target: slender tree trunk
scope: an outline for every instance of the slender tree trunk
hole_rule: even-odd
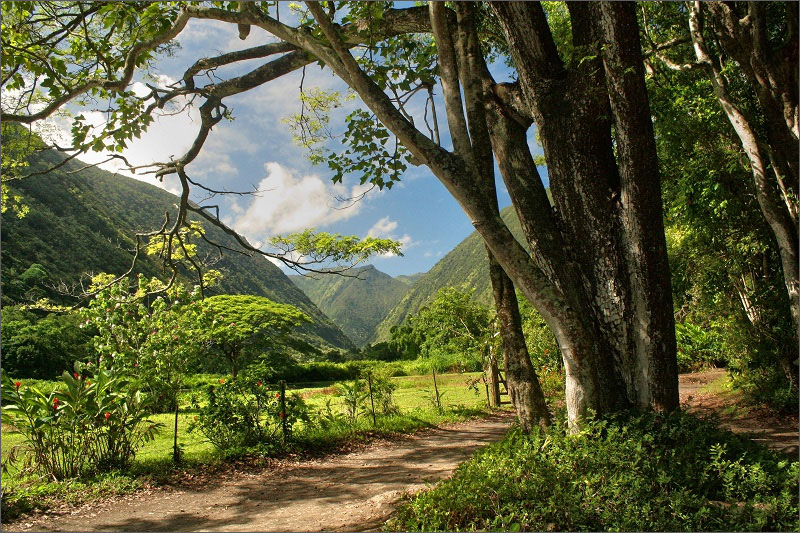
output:
[[[705,40],[703,5],[695,1],[690,12],[689,27],[697,60],[705,66],[716,95],[740,141],[750,164],[758,201],[763,215],[771,229],[777,243],[795,332],[799,327],[800,279],[798,233],[795,200],[780,198],[779,187],[786,191],[785,178],[797,194],[798,190],[797,159],[797,65],[796,20],[787,20],[796,42],[789,42],[785,57],[788,67],[772,68],[764,55],[766,42],[761,27],[764,23],[762,6],[750,3],[750,22],[744,27],[727,4],[715,2],[708,5],[716,17],[720,41],[727,52],[737,59],[746,75],[752,80],[768,126],[769,151],[777,167],[773,169],[780,178],[775,184],[769,177],[765,158],[754,127],[731,97],[719,58],[713,56]],[[789,7],[789,15],[796,18],[797,9]],[[785,117],[785,123],[777,117]]]
[[[457,26],[455,48],[460,81],[464,91],[467,123],[463,125],[462,139],[455,143],[462,153],[467,152],[475,167],[475,173],[484,191],[486,202],[495,217],[499,218],[490,133],[487,121],[484,90],[482,80],[488,73],[481,50],[474,19],[475,13],[473,4],[468,3],[456,4]],[[500,325],[501,339],[505,363],[507,384],[522,429],[527,432],[537,425],[547,427],[551,421],[537,374],[533,368],[524,338],[517,300],[513,283],[495,257],[490,248],[486,246],[495,305]],[[457,115],[463,117],[460,106],[456,105],[459,109]],[[441,41],[441,28],[436,30]],[[451,104],[449,116],[454,115]],[[445,59],[445,66],[452,66]],[[441,48],[447,43],[440,43]]]
[[[507,385],[511,399],[516,410],[519,422],[523,431],[528,432],[536,425],[545,428],[551,423],[551,418],[539,380],[530,358],[522,331],[522,325],[514,285],[488,249],[490,276],[499,321],[504,357]]]

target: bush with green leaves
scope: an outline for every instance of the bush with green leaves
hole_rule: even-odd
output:
[[[364,403],[368,397],[369,393],[367,389],[367,383],[359,378],[357,378],[351,382],[345,382],[337,384],[338,395],[342,398],[342,403],[345,417],[351,425],[355,423],[361,410],[365,408]]]
[[[109,285],[114,277],[108,274],[100,274],[93,279],[93,287],[99,290],[83,313],[84,327],[93,327],[98,332],[94,338],[95,363],[105,368],[114,368],[116,372],[137,377],[140,387],[151,396],[153,412],[171,412],[175,408],[178,392],[183,387],[187,369],[198,356],[200,349],[200,340],[193,332],[194,325],[201,322],[202,312],[200,305],[201,293],[198,286],[189,287],[176,283],[169,287],[159,280],[139,275],[134,287],[128,277]],[[217,273],[211,272],[206,275],[206,285],[216,279]]]
[[[564,426],[553,426],[548,433],[535,428],[528,436],[514,428],[505,439],[477,453],[470,461],[460,466],[452,478],[406,503],[386,528],[391,531],[546,531],[615,530],[666,531],[747,530],[798,531],[798,461],[768,449],[691,416],[677,412],[669,415],[647,413],[607,420],[589,420],[580,434],[570,434]]]
[[[285,418],[288,439],[297,422],[310,423],[309,408],[298,394],[285,395],[285,411],[281,411],[280,392],[270,385],[256,373],[245,372],[234,379],[220,378],[218,384],[209,386],[206,392],[206,405],[202,407],[190,426],[190,432],[198,431],[219,450],[228,451],[257,446],[277,447],[283,439],[282,429]]]
[[[86,360],[91,350],[91,330],[79,327],[80,317],[77,312],[51,313],[35,312],[27,310],[21,306],[3,305],[0,326],[2,333],[2,365],[5,372],[17,378],[56,379],[63,371],[72,369],[72,364],[78,360]]]
[[[8,462],[22,461],[23,468],[49,477],[55,480],[79,476],[91,471],[127,468],[140,447],[151,440],[162,425],[147,420],[148,398],[139,391],[131,387],[125,378],[112,370],[98,369],[90,364],[75,363],[74,373],[64,372],[57,388],[47,394],[21,380],[14,381],[2,374],[2,422],[18,430],[24,436],[24,444],[12,449],[7,458]]]
[[[703,328],[685,319],[685,321],[676,323],[677,354],[679,372],[693,372],[708,366],[722,366],[726,364],[721,338],[717,331],[712,328]]]

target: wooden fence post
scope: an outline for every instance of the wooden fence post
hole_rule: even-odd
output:
[[[177,438],[178,432],[178,420],[179,410],[178,397],[176,393],[175,401],[174,424],[174,434],[173,457],[173,463],[178,464],[180,461],[180,452],[178,446]]]
[[[372,415],[373,423],[373,427],[377,426],[376,425],[376,419],[374,403],[371,376],[371,372],[368,372],[367,375],[368,386],[371,404]]]
[[[499,371],[496,357],[494,351],[491,349],[489,357],[488,371],[491,406],[496,408],[500,406],[500,382]]]
[[[440,413],[441,413],[442,409],[441,404],[438,388],[436,376],[435,365],[436,364],[432,365],[433,381],[434,385],[437,407]]]
[[[281,380],[279,383],[280,389],[280,413],[283,441],[285,445],[287,438],[286,404],[285,397],[286,396],[285,389],[285,381]]]

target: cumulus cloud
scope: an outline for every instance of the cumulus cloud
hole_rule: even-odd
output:
[[[368,237],[387,238],[400,242],[403,250],[407,249],[413,245],[414,243],[413,239],[407,234],[400,236],[397,231],[398,223],[387,216],[380,219],[371,227],[367,234]],[[391,257],[396,255],[390,252],[384,253],[382,257]]]
[[[267,236],[298,231],[313,227],[321,228],[336,221],[347,219],[357,214],[361,208],[364,201],[345,205],[350,207],[339,208],[337,198],[355,197],[364,192],[364,186],[356,186],[349,189],[340,185],[335,185],[315,174],[300,175],[276,162],[269,162],[264,165],[267,175],[259,184],[258,189],[262,192],[251,201],[247,207],[237,206],[233,207],[233,211],[238,214],[233,223],[234,227],[253,241],[262,240]]]

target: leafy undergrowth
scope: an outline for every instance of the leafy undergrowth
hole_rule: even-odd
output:
[[[514,428],[504,440],[486,448],[460,467],[452,478],[406,502],[386,527],[390,531],[550,530],[563,531],[590,530],[700,531],[705,530],[770,530],[775,531],[798,530],[798,463],[691,415],[677,413],[666,416],[649,414],[590,421],[583,432],[570,436],[563,426],[553,428],[547,433],[536,431],[527,436]]]

